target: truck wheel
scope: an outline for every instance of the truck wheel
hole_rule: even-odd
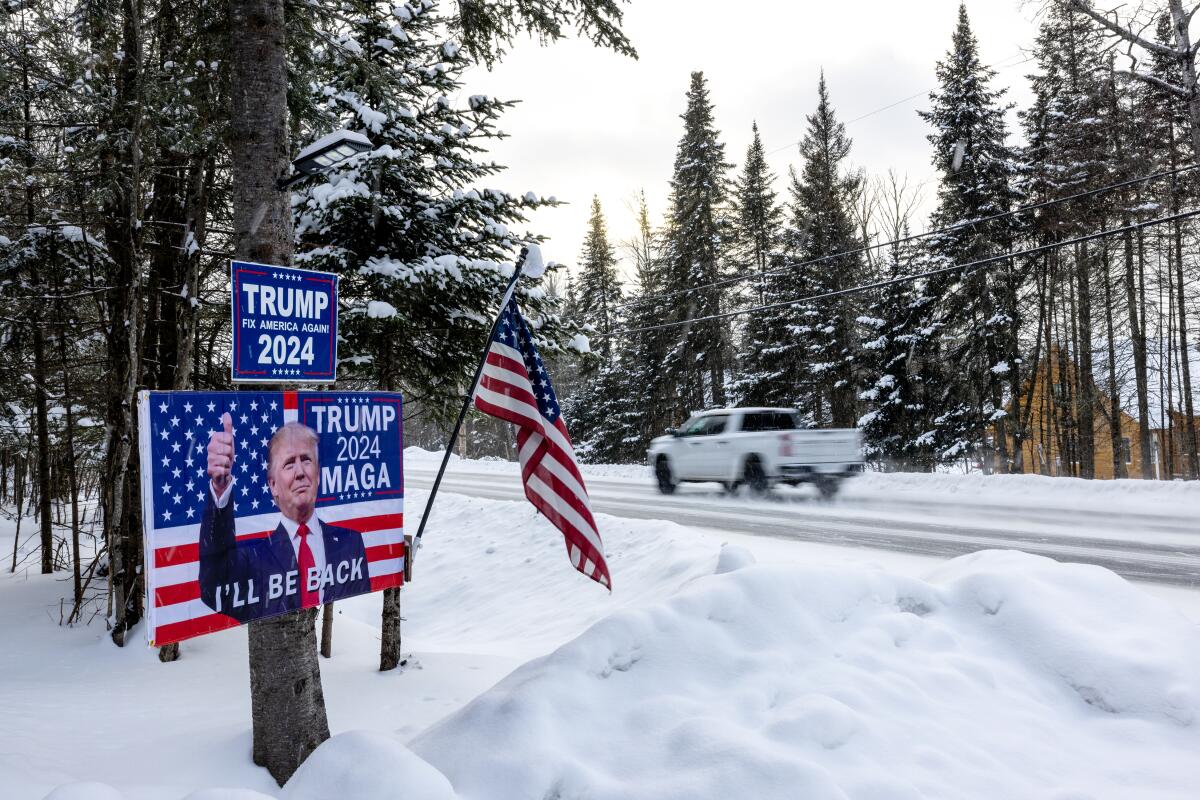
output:
[[[676,484],[673,478],[668,460],[665,456],[660,456],[656,462],[655,469],[655,474],[657,481],[657,485],[660,493],[669,495],[674,493],[676,488]]]
[[[761,495],[767,492],[769,485],[765,472],[758,457],[752,455],[747,460],[744,467],[743,476],[743,482],[748,486],[751,493],[757,495]]]
[[[828,500],[833,498],[837,494],[839,487],[839,482],[837,478],[827,477],[818,479],[816,486],[822,499]]]

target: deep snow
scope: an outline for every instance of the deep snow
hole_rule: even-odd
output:
[[[73,630],[57,626],[59,598],[70,591],[62,576],[0,573],[0,626],[9,644],[0,654],[0,775],[4,797],[79,800],[156,798],[202,800],[394,798],[683,798],[1168,798],[1195,797],[1195,760],[1200,744],[1200,602],[1195,592],[1134,585],[1100,568],[1062,564],[1015,552],[985,552],[947,562],[694,530],[667,523],[599,517],[616,589],[611,596],[570,569],[558,534],[526,504],[441,495],[404,597],[406,669],[376,673],[379,603],[375,596],[339,603],[333,660],[321,662],[333,739],[319,750],[282,792],[250,760],[245,634],[240,628],[184,643],[182,661],[166,666],[137,642],[121,651],[110,645],[99,621]],[[966,477],[936,476],[970,497],[1028,491]],[[1186,490],[1140,495],[1130,488],[1116,502],[1148,508]],[[11,523],[0,528],[0,553],[12,547]],[[422,509],[426,494],[410,490],[410,509]],[[888,475],[894,492],[922,491]]]

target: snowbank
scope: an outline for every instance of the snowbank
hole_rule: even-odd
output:
[[[879,571],[749,566],[705,578],[665,603],[613,615],[550,655],[527,664],[458,713],[415,740],[412,749],[446,774],[463,798],[730,798],[1008,798],[1195,797],[1194,757],[1200,744],[1200,632],[1172,610],[1106,570],[994,550],[954,560],[925,582]]]
[[[1194,757],[1200,742],[1200,628],[1109,571],[1007,551],[984,551],[949,562],[922,580],[879,569],[759,565],[745,548],[725,546],[711,569],[665,601],[612,614],[548,655],[528,663],[405,747],[391,734],[359,731],[337,735],[320,747],[279,794],[280,800],[502,800],[524,798],[654,799],[803,798],[810,800],[957,798],[1082,800],[1195,797]],[[96,784],[61,787],[46,800],[122,800],[114,790]],[[186,800],[262,800],[269,796],[245,790],[209,790],[190,794]]]
[[[280,793],[280,800],[331,800],[336,797],[351,800],[454,800],[456,796],[448,780],[430,765],[415,755],[391,736],[364,731],[354,731],[336,736],[323,743],[301,766]]]
[[[19,647],[0,649],[0,796],[20,800],[205,800],[442,798],[714,798],[1069,800],[1193,798],[1195,753],[1200,751],[1200,627],[1112,572],[1009,552],[985,552],[947,562],[685,528],[674,523],[599,516],[616,588],[611,595],[578,576],[564,556],[561,536],[527,504],[446,494],[439,500],[404,598],[406,668],[378,673],[378,596],[338,602],[333,658],[320,664],[333,737],[281,792],[251,760],[245,631],[237,629],[186,642],[181,661],[165,666],[145,647],[113,648],[100,624],[72,629],[56,626],[60,598],[71,589],[63,575],[0,574],[0,626]],[[0,521],[0,553],[12,547],[12,525]],[[411,490],[411,507],[423,508],[425,492]]]

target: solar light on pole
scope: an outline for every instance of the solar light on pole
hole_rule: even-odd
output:
[[[279,189],[286,189],[307,177],[327,171],[336,165],[357,154],[372,149],[372,145],[369,139],[361,133],[342,129],[326,135],[304,148],[291,163],[297,174],[279,181]]]

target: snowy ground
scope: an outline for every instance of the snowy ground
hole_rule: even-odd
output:
[[[249,706],[245,631],[236,629],[183,643],[183,660],[166,666],[139,643],[118,651],[98,623],[73,629],[59,627],[59,599],[70,591],[64,576],[0,573],[0,780],[3,798],[41,798],[62,784],[89,780],[103,785],[62,787],[54,798],[179,798],[204,787],[239,787],[248,791],[199,793],[193,800],[246,800],[268,796],[354,800],[405,798],[892,798],[1193,798],[1200,739],[1200,592],[1124,581],[1101,568],[1062,564],[1014,552],[988,552],[946,561],[679,527],[673,523],[600,516],[616,590],[611,596],[570,569],[558,535],[525,504],[443,494],[403,599],[408,668],[377,673],[379,599],[374,595],[339,604],[333,659],[321,663],[330,724],[335,735],[282,792],[249,759]],[[1104,485],[944,476],[868,476],[853,490],[898,500],[954,494],[959,502],[1010,503],[1015,496],[1070,508],[1109,503],[1129,511],[1196,508],[1196,487],[1177,484]],[[643,477],[639,467],[590,470],[596,477]],[[426,493],[409,490],[410,528],[414,530]],[[512,481],[511,465],[470,464]],[[0,552],[12,552],[12,525],[0,526]]]

